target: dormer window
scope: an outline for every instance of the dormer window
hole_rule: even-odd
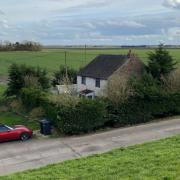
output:
[[[96,80],[95,86],[99,88],[100,88],[100,79],[98,77]]]
[[[82,84],[86,85],[86,77],[82,76]]]

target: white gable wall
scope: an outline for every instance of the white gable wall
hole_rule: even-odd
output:
[[[96,79],[88,77],[86,77],[86,85],[82,84],[82,78],[81,76],[77,76],[77,88],[78,92],[80,92],[87,89],[90,90],[94,91],[95,92],[95,96],[103,96],[104,92],[104,90],[107,84],[107,80],[100,80],[100,88],[96,87]]]

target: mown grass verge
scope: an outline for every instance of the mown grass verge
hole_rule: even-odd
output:
[[[27,171],[9,176],[1,177],[1,180],[24,180],[22,179],[31,180],[37,179],[68,180],[93,180],[119,180],[134,179],[143,180],[147,179],[151,180],[158,179],[180,179],[180,136],[175,137],[169,138],[162,140],[142,145],[138,145],[126,148],[123,148],[116,150],[100,155],[96,155],[89,157],[76,160],[68,161],[59,164],[51,165],[35,170]]]

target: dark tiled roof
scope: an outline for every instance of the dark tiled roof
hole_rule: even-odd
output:
[[[88,77],[94,78],[107,79],[117,70],[129,59],[127,55],[100,55],[98,56],[78,73],[78,75]]]

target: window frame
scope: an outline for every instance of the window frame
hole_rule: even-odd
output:
[[[101,86],[101,79],[100,78],[96,78],[95,83],[95,87],[100,88]]]
[[[81,78],[81,84],[86,85],[86,78],[87,77],[83,76]]]

